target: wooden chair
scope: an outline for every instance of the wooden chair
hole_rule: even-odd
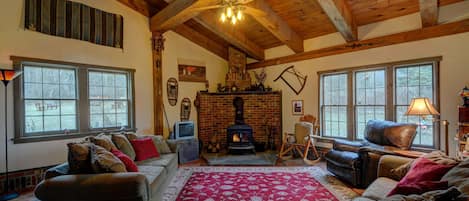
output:
[[[295,151],[302,157],[306,164],[312,165],[320,161],[320,157],[317,151],[315,146],[318,135],[319,126],[316,117],[310,115],[306,115],[301,117],[299,122],[295,124],[295,133],[286,133],[283,137],[283,142],[280,150],[279,157],[284,160],[288,159],[292,157]],[[311,151],[315,159],[311,160],[308,157]],[[286,156],[289,152],[290,156]]]

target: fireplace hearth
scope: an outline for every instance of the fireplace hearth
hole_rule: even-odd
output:
[[[244,100],[240,97],[235,97],[233,101],[233,105],[235,108],[235,125],[232,125],[227,128],[227,136],[228,152],[231,153],[249,153],[247,152],[255,153],[255,148],[254,144],[253,131],[252,127],[248,125],[244,122]]]

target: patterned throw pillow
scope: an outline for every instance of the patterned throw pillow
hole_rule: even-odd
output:
[[[121,134],[112,134],[111,137],[112,140],[116,146],[118,150],[119,150],[125,154],[131,158],[129,159],[135,160],[135,156],[136,156],[135,152],[127,137]]]
[[[129,141],[137,139],[138,137],[135,133],[127,132],[128,133],[124,133],[124,134],[127,138]]]
[[[93,144],[84,142],[85,143],[69,143],[67,144],[68,150],[68,162],[71,174],[82,174],[93,173],[90,160],[90,151],[89,147]]]
[[[171,149],[170,148],[166,142],[163,138],[163,136],[151,136],[154,143],[157,149],[160,154],[165,154],[172,153]]]
[[[426,154],[422,155],[421,158],[425,158],[436,163],[446,165],[457,165],[460,161],[454,158],[452,158],[448,156],[441,151],[433,151],[433,152]],[[406,174],[410,169],[415,160],[404,164],[391,170],[391,172],[399,178],[403,178]]]
[[[100,146],[104,148],[108,151],[109,151],[114,148],[114,149],[118,149],[117,148],[113,143],[110,137],[102,133],[95,137],[93,136],[87,137],[87,141],[88,140],[94,144]]]
[[[94,172],[95,173],[106,173],[127,172],[126,168],[122,161],[113,154],[102,147],[94,145],[90,145],[91,159],[91,165]]]

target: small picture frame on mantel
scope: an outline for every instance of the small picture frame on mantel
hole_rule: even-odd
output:
[[[292,100],[292,114],[295,115],[303,115],[304,113],[303,100]]]

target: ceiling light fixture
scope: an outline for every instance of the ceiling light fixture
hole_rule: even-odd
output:
[[[222,12],[220,18],[221,21],[224,22],[229,21],[234,25],[239,21],[243,19],[243,12],[242,10],[243,8],[238,1],[239,0],[223,0],[222,3]]]

